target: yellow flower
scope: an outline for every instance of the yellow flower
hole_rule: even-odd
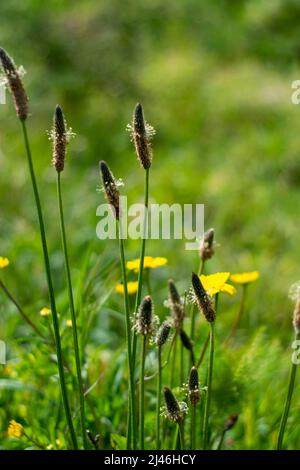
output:
[[[151,268],[153,269],[166,265],[168,261],[167,258],[163,257],[157,257],[145,256],[144,259],[144,268]],[[132,270],[135,272],[139,272],[140,265],[140,261],[139,259],[135,259],[127,262],[127,269]]]
[[[11,420],[9,424],[7,432],[9,437],[11,437],[20,438],[23,434],[24,430],[22,425],[14,420]]]
[[[131,295],[136,293],[138,288],[138,282],[136,281],[132,281],[134,282],[128,282],[127,285],[128,294]],[[117,284],[115,288],[116,292],[120,294],[124,294],[124,285],[122,284]]]
[[[72,327],[72,320],[71,319],[67,319],[66,322],[66,326],[68,327]]]
[[[44,316],[48,316],[51,315],[51,310],[49,308],[45,307],[40,310],[40,315],[44,317]]]
[[[258,271],[254,271],[252,272],[248,272],[232,274],[230,277],[230,278],[234,283],[241,284],[247,284],[255,281],[260,277],[260,273]]]
[[[10,264],[8,263],[10,263],[8,258],[0,256],[0,269],[4,268]]]
[[[220,272],[215,274],[207,275],[200,275],[200,279],[203,286],[207,293],[211,296],[221,292],[231,295],[235,295],[236,291],[235,287],[227,283],[227,279],[228,280],[230,276],[230,272]]]

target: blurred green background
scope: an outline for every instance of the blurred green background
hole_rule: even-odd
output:
[[[99,185],[98,160],[106,159],[116,176],[124,179],[123,193],[128,195],[130,202],[141,202],[143,197],[143,171],[137,163],[126,127],[136,102],[142,102],[147,120],[156,128],[150,199],[157,203],[205,203],[205,228],[215,227],[218,246],[215,256],[208,266],[208,272],[260,270],[261,278],[250,290],[248,309],[235,348],[228,351],[220,346],[213,417],[218,431],[230,412],[239,412],[241,416],[228,447],[233,448],[273,448],[285,393],[290,360],[291,318],[293,305],[288,299],[289,286],[300,278],[298,213],[299,209],[300,158],[299,107],[291,103],[291,82],[300,78],[299,1],[295,0],[222,0],[218,2],[157,0],[88,0],[81,2],[50,0],[13,0],[0,5],[1,26],[0,43],[27,72],[24,81],[30,100],[29,131],[45,214],[56,290],[61,311],[67,315],[67,302],[57,214],[55,172],[51,166],[51,147],[47,136],[56,102],[63,107],[68,123],[76,134],[69,148],[68,161],[63,176],[64,199],[74,283],[79,297],[83,293],[85,319],[89,318],[86,373],[91,383],[101,372],[105,379],[92,391],[95,413],[89,415],[90,426],[103,433],[106,446],[109,432],[124,433],[124,384],[121,380],[124,366],[121,299],[112,290],[120,277],[117,246],[113,241],[96,240],[96,207],[104,198],[96,189]],[[0,274],[32,318],[41,323],[38,311],[48,303],[36,216],[21,134],[9,94],[6,105],[0,105],[0,255],[9,257],[12,265]],[[43,431],[46,443],[53,441],[57,426],[55,419],[56,401],[48,408],[50,390],[33,396],[41,411],[33,414],[30,387],[40,390],[45,386],[45,376],[50,378],[49,387],[56,391],[55,367],[48,369],[48,357],[18,317],[13,307],[0,292],[0,338],[8,343],[8,359],[18,375],[13,379],[6,378],[4,370],[0,385],[0,434],[3,448],[22,447],[22,443],[7,439],[5,433],[10,418],[22,420],[36,433],[51,421],[51,431]],[[168,267],[152,272],[157,312],[162,316],[167,313],[162,304],[167,295],[165,282],[171,275],[183,291],[190,286],[190,271],[198,269],[197,253],[185,251],[182,241],[150,241],[147,247],[147,255],[168,257]],[[288,448],[299,448],[300,426],[295,420],[300,410],[299,400],[295,399],[288,427]],[[223,298],[224,316],[220,321],[218,334],[224,339],[238,305],[238,300]],[[130,258],[138,256],[138,243],[128,242],[127,251]],[[113,400],[99,400],[109,390]],[[149,385],[149,407],[154,399]],[[71,341],[66,330],[66,344]]]

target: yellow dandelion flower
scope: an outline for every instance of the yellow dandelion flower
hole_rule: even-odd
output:
[[[9,437],[20,438],[23,434],[24,430],[22,425],[14,420],[10,420],[7,432]]]
[[[47,316],[51,315],[51,310],[49,308],[45,307],[40,310],[40,315],[44,317]]]
[[[0,269],[4,268],[8,266],[10,262],[8,258],[0,256]]]
[[[71,319],[67,319],[66,322],[66,326],[68,327],[72,327],[72,320]]]
[[[235,295],[236,291],[235,287],[227,283],[227,279],[228,280],[230,276],[230,272],[220,272],[215,274],[207,275],[201,275],[200,278],[202,284],[207,293],[211,296],[221,292],[231,295]]]
[[[153,269],[166,265],[168,261],[167,258],[163,257],[157,257],[145,256],[144,259],[144,268],[149,268]],[[139,259],[135,259],[131,261],[128,261],[126,265],[128,270],[132,270],[135,272],[139,272],[140,265],[140,261]]]
[[[239,284],[247,284],[255,281],[260,277],[260,273],[257,271],[251,271],[253,272],[248,272],[232,274],[230,277],[230,278],[234,283]]]
[[[133,282],[128,282],[127,285],[128,294],[131,295],[135,294],[137,292],[138,286],[138,282],[136,281],[131,281]],[[124,294],[124,285],[122,284],[117,284],[115,287],[115,291],[120,294]]]

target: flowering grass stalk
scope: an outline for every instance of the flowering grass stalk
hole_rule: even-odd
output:
[[[157,347],[157,359],[158,367],[157,390],[157,397],[156,420],[156,450],[160,450],[161,443],[160,440],[160,411],[161,405],[162,383],[162,347],[167,340],[170,332],[171,326],[166,320],[160,327],[157,333],[156,340],[155,340]]]
[[[199,381],[197,368],[193,366],[190,372],[189,377],[188,389],[189,391],[189,397],[191,405],[191,450],[196,450],[196,406],[199,400],[200,400]]]
[[[72,324],[73,342],[75,357],[76,370],[78,390],[79,391],[80,413],[81,428],[83,443],[83,447],[87,449],[87,444],[85,424],[85,412],[84,389],[82,377],[79,345],[77,327],[77,322],[74,302],[72,282],[69,261],[64,216],[63,204],[61,186],[61,173],[63,169],[66,155],[66,147],[68,143],[67,132],[65,125],[65,120],[61,108],[57,105],[54,116],[54,122],[52,131],[53,145],[53,164],[57,172],[57,194],[61,232],[61,236],[65,267],[66,277],[68,289],[69,303]]]
[[[63,363],[61,343],[58,317],[56,307],[55,297],[52,280],[46,236],[42,211],[33,163],[30,148],[25,121],[21,121],[29,168],[37,210],[43,251],[46,274],[48,286],[51,309],[52,313],[53,327],[55,339],[59,374],[61,387],[62,397],[67,421],[70,433],[73,448],[76,449],[78,448],[77,440],[72,419],[67,392]]]
[[[101,161],[99,167],[106,199],[110,205],[116,220],[117,230],[117,236],[119,244],[121,270],[124,289],[124,298],[125,320],[128,367],[129,378],[128,393],[129,408],[128,413],[127,442],[127,449],[131,449],[131,438],[133,442],[133,449],[136,449],[136,430],[135,407],[134,380],[134,371],[132,359],[131,332],[130,305],[127,282],[124,242],[122,234],[122,224],[120,221],[120,211],[119,198],[120,196],[116,181],[113,175],[105,161]]]
[[[58,317],[56,307],[55,297],[52,280],[50,264],[45,229],[43,216],[33,163],[27,131],[26,122],[28,115],[28,100],[19,72],[12,60],[4,50],[0,47],[0,60],[7,79],[7,83],[11,91],[13,98],[17,115],[21,124],[25,147],[28,163],[30,176],[36,205],[40,231],[44,260],[47,281],[50,301],[51,306],[57,357],[58,368],[61,390],[65,413],[68,425],[72,443],[74,449],[78,448],[77,440],[72,420],[68,397],[64,371],[62,353]]]

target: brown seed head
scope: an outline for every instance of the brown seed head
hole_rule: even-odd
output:
[[[188,383],[189,389],[189,397],[192,405],[195,406],[200,399],[199,383],[198,372],[197,368],[196,367],[192,367],[190,371],[189,378],[189,385]]]
[[[148,295],[142,300],[139,311],[137,322],[138,322],[137,327],[137,331],[144,336],[152,334],[153,330],[153,322],[152,324],[153,316],[153,305],[151,297]]]
[[[180,329],[182,325],[184,318],[184,314],[185,314],[183,305],[179,294],[175,284],[173,280],[171,278],[168,282],[169,294],[169,303],[171,310],[173,321],[174,326],[176,329]]]
[[[225,423],[224,426],[224,431],[227,431],[231,429],[236,423],[238,419],[238,414],[232,414]]]
[[[147,124],[144,119],[143,110],[141,104],[138,103],[135,108],[131,127],[132,138],[134,143],[137,156],[141,164],[144,169],[149,169],[152,163],[152,159],[151,138],[154,132],[152,127]]]
[[[202,260],[205,261],[213,256],[214,252],[214,238],[215,232],[213,228],[212,228],[205,232],[203,237],[200,243],[199,252],[199,254]]]
[[[65,119],[61,107],[57,104],[55,111],[53,119],[53,127],[51,133],[51,137],[53,144],[53,155],[52,162],[57,172],[61,172],[64,168],[64,164],[66,156],[66,149],[68,141],[67,142],[66,126]]]
[[[194,273],[192,273],[192,284],[195,296],[199,309],[200,310],[202,310],[203,314],[205,317],[207,321],[211,323],[215,321],[216,317],[215,311],[212,305],[212,303],[203,286],[200,280],[198,275]]]
[[[168,321],[164,321],[159,328],[156,337],[155,342],[157,346],[162,346],[167,340],[168,339],[171,327],[171,325]]]
[[[168,418],[172,421],[176,423],[178,423],[182,421],[183,417],[182,410],[181,412],[180,406],[177,400],[170,389],[170,388],[166,387],[165,386],[163,390],[165,402],[168,415]]]
[[[108,166],[105,161],[101,160],[99,164],[100,172],[102,178],[105,195],[108,202],[111,206],[113,210],[115,216],[118,221],[120,214],[119,195],[119,191],[117,187],[115,179]]]
[[[3,70],[6,76],[7,82],[13,97],[15,105],[17,115],[21,121],[25,120],[28,116],[28,98],[25,91],[20,75],[13,61],[6,52],[3,48],[0,48],[0,61],[2,65]]]

